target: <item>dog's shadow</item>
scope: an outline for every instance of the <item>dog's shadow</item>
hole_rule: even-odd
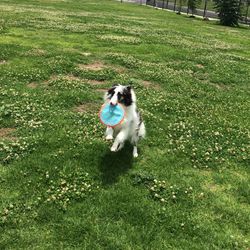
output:
[[[103,184],[106,185],[110,185],[114,183],[118,180],[119,176],[125,173],[132,167],[133,161],[132,149],[131,145],[125,144],[124,148],[117,152],[106,151],[108,152],[100,159],[99,167],[101,174],[101,179]]]

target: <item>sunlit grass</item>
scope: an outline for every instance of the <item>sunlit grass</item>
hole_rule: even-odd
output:
[[[57,0],[49,1],[5,0],[0,3],[0,232],[0,249],[51,248],[112,249],[249,249],[250,234],[249,229],[249,171],[250,139],[249,100],[250,58],[249,29],[245,27],[235,28],[222,27],[213,22],[205,22],[138,5],[121,4],[117,1]],[[147,130],[147,137],[139,146],[139,159],[133,160],[130,144],[114,155],[109,151],[111,144],[103,139],[104,128],[97,118],[104,90],[116,83],[132,85],[137,94],[138,106],[144,118]]]

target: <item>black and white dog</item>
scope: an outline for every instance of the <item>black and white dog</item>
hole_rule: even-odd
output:
[[[144,123],[137,109],[136,104],[136,97],[133,89],[129,86],[115,85],[105,93],[104,99],[105,103],[109,102],[112,105],[116,105],[118,103],[124,106],[125,112],[125,117],[123,122],[119,125],[113,128],[107,126],[106,133],[106,140],[113,140],[114,137],[115,139],[110,151],[114,152],[120,150],[124,145],[125,141],[128,140],[132,143],[133,147],[133,156],[138,158],[137,146],[139,139],[145,137],[146,132]]]

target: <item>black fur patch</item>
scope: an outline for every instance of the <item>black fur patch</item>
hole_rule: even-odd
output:
[[[121,101],[119,101],[125,105],[125,106],[129,106],[131,105],[133,101],[132,100],[131,87],[129,86],[127,87],[123,90],[123,93],[121,95]]]
[[[115,87],[112,87],[112,88],[108,90],[108,97],[110,100],[113,96],[115,92]]]
[[[138,112],[139,118],[139,128],[141,124],[142,124],[143,120],[140,112]]]

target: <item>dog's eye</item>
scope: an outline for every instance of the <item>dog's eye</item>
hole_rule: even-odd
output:
[[[123,98],[122,94],[118,92],[118,100],[122,100]]]

